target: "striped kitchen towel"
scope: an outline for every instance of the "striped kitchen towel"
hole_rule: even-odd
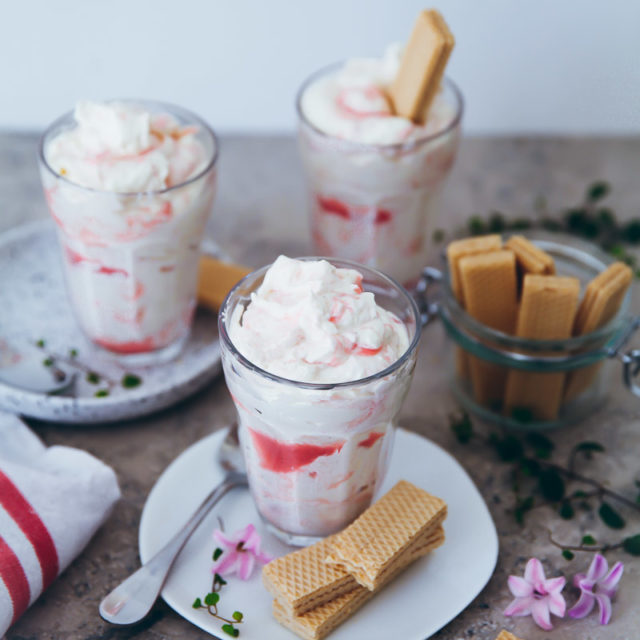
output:
[[[86,452],[66,447],[56,446],[46,448],[34,434],[16,417],[0,411],[0,639],[8,628],[72,561],[80,552],[108,516],[120,493],[114,471]]]

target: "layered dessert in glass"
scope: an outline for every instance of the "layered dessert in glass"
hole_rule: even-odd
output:
[[[247,465],[250,488],[260,514],[276,534],[292,544],[304,544],[344,528],[370,504],[386,472],[394,436],[395,421],[410,384],[420,330],[419,312],[411,296],[395,282],[378,271],[341,260],[328,261],[311,258],[295,260],[280,256],[274,264],[248,275],[228,296],[219,315],[223,367],[226,381],[238,412],[241,444]]]
[[[41,177],[49,210],[55,222],[62,251],[67,288],[79,326],[92,341],[115,354],[151,361],[176,356],[188,335],[195,307],[200,245],[216,192],[218,144],[213,132],[203,120],[179,107],[147,101],[115,101],[102,103],[80,102],[75,109],[52,124],[42,137],[39,156]]]
[[[382,270],[404,284],[410,285],[419,275],[429,258],[432,229],[436,221],[439,198],[446,178],[454,164],[459,140],[463,98],[453,82],[445,78],[431,105],[425,123],[419,124],[394,114],[387,92],[398,72],[402,57],[401,45],[390,46],[382,58],[353,59],[321,70],[310,77],[298,92],[297,107],[299,119],[298,139],[310,193],[311,227],[314,251],[319,255],[347,258]]]

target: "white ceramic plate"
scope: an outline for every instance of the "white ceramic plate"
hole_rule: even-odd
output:
[[[96,347],[82,335],[74,319],[65,289],[59,248],[52,223],[38,221],[3,233],[0,238],[0,368],[10,366],[13,355],[35,351],[32,343],[45,338],[47,347],[58,353],[68,354],[71,348],[78,351],[78,359],[115,380],[120,380],[125,372],[137,373],[144,382],[133,390],[115,386],[108,397],[95,398],[96,386],[88,383],[82,375],[77,376],[75,385],[64,395],[50,395],[28,391],[0,382],[0,409],[36,418],[64,423],[83,424],[118,421],[148,414],[176,403],[201,388],[220,372],[220,351],[215,314],[198,309],[190,336],[180,356],[172,362],[146,367],[125,366],[107,352]],[[37,362],[45,358],[44,354],[36,353]]]
[[[446,543],[429,556],[419,560],[333,633],[331,640],[362,638],[369,640],[424,640],[439,630],[463,610],[483,588],[493,573],[498,553],[498,539],[495,527],[484,501],[468,475],[455,459],[435,444],[413,433],[398,429],[389,471],[381,491],[386,491],[400,479],[406,479],[447,501],[450,512],[445,522]],[[161,594],[170,607],[195,625],[220,638],[228,637],[220,629],[221,624],[203,609],[195,610],[191,605],[196,597],[203,597],[211,588],[211,555],[216,545],[211,536],[220,516],[228,533],[254,523],[263,537],[263,549],[275,557],[292,550],[268,533],[260,521],[247,489],[235,489],[208,515],[181,552]],[[164,472],[150,493],[142,514],[139,535],[140,555],[143,563],[165,544],[223,475],[215,465],[215,455],[225,433],[218,432],[193,445],[179,456]],[[240,627],[242,640],[293,640],[296,636],[279,625],[271,616],[271,599],[256,572],[250,581],[244,582],[232,575],[222,591],[219,607],[221,615],[238,609],[244,613],[245,621]]]

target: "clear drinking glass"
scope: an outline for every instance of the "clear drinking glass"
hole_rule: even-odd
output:
[[[77,126],[71,111],[54,122],[43,134],[39,147],[40,172],[47,203],[55,223],[62,253],[67,289],[78,323],[86,335],[96,344],[114,353],[144,363],[170,359],[179,353],[188,335],[195,307],[200,245],[216,192],[218,144],[214,133],[202,119],[182,108],[157,102],[136,100],[127,102],[140,106],[154,114],[169,114],[182,126],[193,126],[197,129],[196,138],[205,150],[207,160],[199,173],[184,182],[165,189],[138,193],[124,193],[98,190],[77,185],[55,171],[48,163],[46,153],[48,143],[61,132]]]
[[[363,275],[362,288],[373,292],[379,305],[395,314],[407,328],[410,344],[406,352],[388,368],[363,379],[333,384],[316,384],[290,380],[268,373],[248,360],[236,349],[229,336],[228,326],[236,308],[248,306],[251,295],[261,284],[268,266],[249,275],[232,290],[223,304],[219,318],[223,366],[226,382],[238,412],[240,441],[246,463],[250,488],[259,512],[274,533],[291,544],[302,545],[342,529],[369,506],[385,475],[393,445],[395,422],[412,377],[421,328],[419,312],[413,299],[399,284],[376,270],[343,260],[329,259],[335,267],[356,269]]]
[[[455,160],[460,136],[463,101],[460,91],[449,78],[444,80],[439,99],[450,111],[441,130],[416,140],[398,144],[377,145],[353,142],[329,135],[318,129],[307,119],[302,106],[303,95],[309,86],[324,76],[337,73],[344,63],[339,63],[318,71],[304,82],[297,96],[298,140],[309,189],[311,226],[314,253],[349,259],[381,270],[410,287],[428,261],[432,228],[436,220],[442,188]]]

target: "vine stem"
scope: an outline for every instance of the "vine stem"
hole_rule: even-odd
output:
[[[607,488],[597,481],[560,465],[554,463],[542,461],[538,461],[540,465],[553,470],[564,475],[569,478],[591,486],[598,490],[602,495],[606,495],[624,504],[630,508],[640,512],[640,505],[617,493]]]
[[[590,545],[565,545],[559,542],[554,539],[550,530],[547,530],[550,543],[562,550],[580,551],[596,553],[597,552],[603,552],[603,553],[623,547],[623,542],[616,543],[609,545],[596,546]]]

